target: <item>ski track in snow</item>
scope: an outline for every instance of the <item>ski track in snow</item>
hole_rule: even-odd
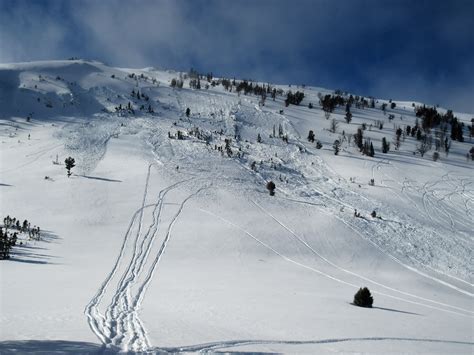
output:
[[[150,180],[152,164],[149,164],[141,207],[134,213],[128,227],[117,259],[111,271],[92,299],[86,307],[84,312],[87,317],[90,328],[99,339],[106,347],[128,351],[145,351],[151,347],[144,325],[138,316],[139,310],[148,286],[153,278],[155,271],[169,241],[173,227],[187,202],[208,186],[201,187],[195,192],[189,195],[180,203],[179,208],[167,228],[165,237],[157,254],[148,269],[143,280],[141,278],[159,228],[165,199],[167,193],[192,179],[182,180],[167,187],[160,191],[156,202],[152,204],[146,204]],[[111,302],[103,315],[99,310],[103,297],[112,280],[116,275],[120,265],[124,263],[124,259],[128,244],[132,254],[129,259],[114,291]],[[153,206],[152,220],[145,233],[142,232],[144,210]],[[134,234],[132,232],[135,225],[137,230]]]
[[[9,173],[13,171],[17,171],[19,169],[34,163],[41,157],[47,153],[63,145],[64,144],[56,144],[49,147],[36,152],[31,154],[25,155],[25,157],[34,157],[34,158],[18,166],[0,171],[1,174]]]
[[[441,339],[421,338],[397,337],[367,337],[353,338],[350,337],[346,338],[337,338],[314,340],[235,340],[216,342],[177,347],[157,348],[156,350],[169,353],[190,352],[211,353],[217,350],[252,345],[311,345],[336,343],[357,341],[361,342],[370,341],[396,341],[419,342],[466,345],[470,346],[474,345],[473,342],[450,340]]]
[[[116,293],[106,311],[106,318],[112,321],[110,326],[112,342],[117,344],[121,343],[126,332],[125,327],[126,324],[132,324],[136,327],[143,328],[138,319],[132,323],[126,323],[125,319],[126,315],[125,310],[129,309],[131,294],[131,289],[138,278],[146,262],[154,241],[156,235],[165,197],[167,193],[176,188],[188,180],[185,180],[174,184],[160,191],[157,202],[154,205],[152,224],[148,228],[146,233],[141,239],[141,230],[143,215],[141,214],[137,232],[134,241],[132,257],[118,284]],[[143,337],[140,341],[147,341]],[[144,198],[143,204],[146,202]],[[143,334],[143,331],[138,332]]]
[[[268,106],[258,106],[255,96],[238,96],[225,92],[172,89],[171,100],[176,99],[176,106],[168,103],[164,92],[156,101],[162,110],[156,116],[137,116],[127,121],[126,134],[135,130],[143,136],[148,135],[145,141],[153,147],[151,152],[155,159],[148,167],[141,204],[131,217],[116,260],[106,277],[84,310],[90,328],[104,345],[114,350],[146,352],[152,349],[145,326],[138,315],[148,288],[158,270],[159,264],[171,239],[173,228],[188,201],[215,182],[224,182],[223,186],[227,187],[234,182],[248,182],[244,189],[276,178],[278,172],[275,166],[280,162],[285,166],[280,173],[290,180],[290,185],[278,184],[276,199],[318,207],[321,212],[332,216],[391,260],[410,271],[450,289],[471,297],[473,284],[460,277],[470,278],[469,253],[461,249],[471,246],[473,186],[469,176],[458,176],[453,172],[431,178],[420,183],[413,180],[398,181],[389,175],[388,168],[402,170],[390,159],[375,160],[370,168],[372,177],[401,201],[416,207],[426,224],[405,214],[354,188],[318,155],[316,150],[305,141],[301,123],[308,119],[304,112],[300,116],[295,107],[285,108],[285,114],[279,114]],[[419,306],[472,318],[473,311],[406,292],[344,268],[323,255],[292,228],[260,205],[251,200],[263,213],[285,230],[310,253],[330,266],[328,273],[300,261],[301,254],[291,258],[239,225],[212,212],[200,210],[239,230],[262,246],[287,262],[349,287],[360,287],[347,281],[357,277],[389,292],[385,293],[374,290],[376,294]],[[18,166],[12,166],[0,173],[8,173],[34,163],[49,152],[62,146],[76,151],[86,168],[93,169],[106,153],[109,139],[123,130],[117,125],[122,122],[114,113],[95,114],[95,119],[69,131],[60,130],[56,137],[63,138],[64,144],[45,145],[25,156],[27,161]],[[196,351],[207,352],[232,347],[263,344],[318,344],[351,341],[418,341],[473,345],[467,342],[419,338],[368,337],[364,338],[343,338],[308,341],[258,340],[234,340],[172,348],[158,349],[165,351]],[[232,138],[232,149],[242,149],[242,157],[227,159],[252,178],[233,178],[236,169],[220,171],[212,165],[222,163],[222,167],[229,168],[224,160],[213,160],[215,154],[197,138],[189,136],[183,142],[166,138],[169,123],[172,130],[198,127],[206,132],[223,131],[212,136],[212,143],[222,145],[224,138]],[[179,173],[196,181],[207,180],[211,181],[174,204],[164,203],[170,192],[186,184],[190,179],[179,181],[162,189],[151,203],[147,203],[153,166],[161,166],[173,172],[178,163],[185,167]],[[105,101],[105,96],[114,96],[118,93],[108,87],[85,89],[69,87],[76,100],[87,102],[87,95],[95,95]],[[355,207],[363,213],[379,207],[390,219],[353,218],[351,211]],[[287,145],[267,137],[272,125],[281,124],[288,138]],[[249,168],[251,160],[266,162],[255,171]],[[263,136],[264,145],[256,144],[251,137],[258,133]],[[60,90],[65,89],[51,77],[46,81]],[[162,222],[164,210],[169,213],[170,221],[164,226]],[[188,104],[192,109],[190,118],[186,117],[184,113]],[[153,87],[140,82],[142,92]],[[117,80],[130,84],[129,80],[117,76]],[[201,159],[204,153],[209,153],[210,160]],[[111,107],[125,97],[118,100],[105,104]],[[104,302],[106,295],[111,297],[109,305]],[[246,131],[248,135],[241,140],[240,133]],[[37,89],[46,95],[49,89]],[[276,164],[269,169],[269,159]],[[434,163],[424,162],[433,169]],[[138,79],[132,85],[139,85]]]
[[[337,197],[333,197],[324,192],[319,189],[314,189],[319,195],[319,196],[327,199],[326,201],[319,204],[311,203],[307,201],[291,198],[289,193],[283,189],[277,187],[277,190],[281,192],[286,196],[285,200],[313,205],[316,206],[321,207],[324,212],[328,213],[327,209],[332,207],[335,211],[332,215],[351,229],[358,235],[373,245],[381,252],[386,255],[397,263],[409,270],[422,276],[469,296],[474,296],[473,293],[460,288],[448,282],[427,274],[418,269],[404,263],[398,258],[394,256],[376,243],[368,236],[364,235],[371,232],[361,230],[353,222],[348,220],[344,215],[339,217],[339,206],[343,206],[352,210],[355,207],[351,204],[343,201]],[[240,167],[256,176],[265,183],[269,181],[259,173],[253,171],[245,165],[237,163]],[[357,195],[359,198],[367,200],[367,198],[353,191],[348,190],[344,192]],[[448,274],[430,267],[430,269],[439,273],[445,276],[451,276]],[[454,276],[450,278],[461,280],[466,284],[472,287],[473,285],[468,282]],[[320,168],[327,167],[322,160],[318,158],[320,164]],[[388,233],[384,231],[380,231],[376,229],[377,233]],[[424,263],[419,262],[416,264],[424,266],[426,265]],[[396,223],[401,225],[401,222],[395,221],[391,221]]]
[[[116,261],[111,271],[102,284],[95,295],[87,305],[84,311],[87,317],[90,328],[104,345],[109,340],[105,333],[105,317],[99,312],[98,307],[106,290],[112,279],[115,275],[119,267],[125,252],[125,248],[136,219],[139,214],[141,214],[145,207],[144,203],[133,215],[126,232]],[[143,201],[145,201],[148,190],[149,180],[151,172],[151,166],[149,164],[146,178],[145,189],[143,197]]]
[[[378,282],[359,274],[343,268],[337,265],[322,255],[316,250],[312,247],[291,229],[269,212],[256,202],[252,200],[252,203],[269,216],[277,223],[286,230],[308,249],[315,255],[320,258],[325,262],[335,268],[341,271],[378,286],[410,297],[442,306],[473,314],[474,314],[472,311],[458,307],[422,297],[400,290],[391,287]]]
[[[359,289],[360,286],[354,284],[343,280],[310,266],[297,261],[281,253],[266,243],[261,240],[247,230],[231,221],[220,216],[210,211],[203,209],[199,209],[203,212],[213,216],[222,221],[236,228],[241,231],[261,245],[286,261],[330,279],[337,282],[356,289]],[[429,308],[462,316],[472,318],[472,316],[462,312],[472,313],[473,312],[459,308],[461,311],[456,311],[438,307],[431,305],[411,300],[388,294],[378,291],[374,291],[374,293],[383,296],[401,301]],[[452,306],[446,305],[447,307],[456,308]]]

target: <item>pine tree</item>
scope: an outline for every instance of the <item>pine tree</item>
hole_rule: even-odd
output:
[[[71,169],[75,166],[75,162],[74,158],[70,157],[69,157],[65,159],[65,164],[67,171],[67,176],[70,177],[72,173],[71,174]]]
[[[364,287],[365,288],[360,288],[358,292],[354,295],[354,299],[353,301],[354,305],[356,305],[360,307],[366,307],[371,308],[373,304],[373,298],[368,288]]]
[[[274,196],[275,192],[275,189],[276,187],[273,181],[269,181],[266,185],[267,190],[269,190],[269,194],[272,196]]]
[[[334,154],[337,155],[339,154],[340,148],[340,141],[336,139],[333,144]]]
[[[352,118],[352,113],[349,111],[347,111],[345,117],[346,122],[349,124],[351,122]]]
[[[361,128],[358,128],[357,132],[354,136],[354,140],[356,145],[359,149],[361,152],[363,149],[363,132]]]
[[[387,154],[390,149],[390,142],[389,144],[384,136],[382,139],[382,152]]]

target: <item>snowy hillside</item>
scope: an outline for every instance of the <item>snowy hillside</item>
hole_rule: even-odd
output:
[[[192,74],[169,71],[112,68],[97,62],[75,60],[0,64],[0,210],[4,229],[6,215],[42,228],[36,239],[24,228],[8,259],[0,260],[0,352],[93,353],[105,348],[109,351],[312,353],[344,352],[467,353],[473,352],[473,230],[474,184],[471,129],[473,115],[436,108],[437,116],[421,112],[422,103],[402,102],[365,97],[313,87],[250,83],[264,88],[266,99],[243,87],[242,80],[200,77],[198,86]],[[374,308],[361,308],[350,304],[359,287],[368,287],[374,296]],[[284,105],[289,91],[305,93],[301,103]],[[76,161],[70,179],[66,174],[65,159],[70,156]],[[442,123],[425,127],[431,117],[441,118]],[[272,197],[266,187],[271,180],[276,188]],[[337,97],[344,102],[327,109]]]

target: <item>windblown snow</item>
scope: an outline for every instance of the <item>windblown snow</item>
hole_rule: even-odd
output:
[[[33,240],[21,235],[8,260],[0,260],[0,352],[91,353],[103,351],[176,352],[328,353],[332,352],[473,353],[473,232],[474,178],[469,151],[473,145],[468,129],[474,114],[453,113],[464,126],[464,142],[452,140],[448,155],[442,149],[434,160],[435,145],[423,156],[416,150],[420,142],[405,131],[417,121],[412,103],[377,99],[375,108],[351,106],[352,122],[345,122],[345,107],[337,107],[327,120],[318,96],[335,93],[322,88],[287,85],[271,85],[285,94],[263,100],[258,96],[225,90],[217,77],[215,86],[202,77],[200,90],[189,88],[189,78],[184,77],[184,88],[170,87],[171,80],[184,75],[173,71],[112,68],[97,62],[75,60],[0,64],[0,189],[2,221],[8,215],[42,227],[41,240]],[[352,306],[353,294],[361,287],[369,287],[375,300],[373,309]],[[376,156],[362,155],[354,143],[354,134],[365,124],[364,136],[372,141]],[[287,90],[305,92],[302,103],[286,107],[284,102]],[[77,163],[68,179],[64,161],[70,155]],[[395,150],[394,138],[399,127],[404,131],[399,148]],[[381,143],[383,136],[391,143],[390,152],[382,154]],[[272,197],[265,186],[270,180],[277,185]],[[307,140],[310,129],[323,147]],[[334,154],[333,144],[336,139],[341,142],[339,155]],[[334,119],[337,124],[335,132],[330,131]],[[384,113],[379,106],[388,104]]]

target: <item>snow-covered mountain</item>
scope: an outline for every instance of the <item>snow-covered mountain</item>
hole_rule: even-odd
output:
[[[0,260],[0,352],[75,352],[118,351],[322,353],[333,352],[473,353],[473,216],[474,182],[470,131],[474,115],[436,108],[442,123],[425,130],[429,117],[414,113],[423,104],[370,98],[321,88],[251,82],[251,89],[239,80],[201,77],[198,84],[190,74],[170,71],[113,68],[97,62],[70,60],[0,65],[0,208],[2,219],[8,215],[41,227],[39,241],[20,230],[9,260]],[[351,306],[355,291],[366,285],[375,297],[373,309]],[[289,91],[304,93],[301,103],[284,105]],[[340,99],[332,112],[324,112],[321,102]],[[68,179],[64,160],[70,155],[76,162]],[[460,126],[462,140],[450,131],[455,124]],[[266,98],[254,94],[256,85],[264,89]],[[266,187],[271,180],[276,186],[272,197]],[[387,154],[382,152],[383,137],[390,145]],[[358,139],[367,147],[366,155],[357,146]]]

